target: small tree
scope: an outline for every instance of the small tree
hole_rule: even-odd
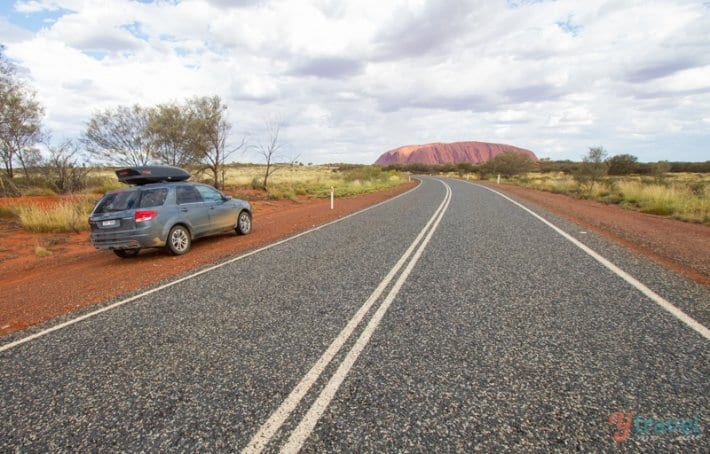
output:
[[[41,138],[41,121],[45,111],[35,99],[35,93],[22,82],[15,77],[15,66],[7,60],[3,54],[4,47],[0,45],[0,157],[5,168],[5,173],[9,179],[14,178],[14,161],[19,158],[27,176],[26,158],[31,156],[33,147]]]
[[[279,168],[274,165],[277,159],[284,159],[279,153],[281,146],[279,139],[281,126],[281,123],[271,120],[265,121],[266,141],[263,143],[256,146],[257,153],[263,157],[266,163],[266,167],[263,179],[263,189],[268,192],[268,178]],[[292,159],[288,159],[291,165],[294,165],[298,158],[297,156]]]
[[[199,162],[200,158],[196,153],[198,147],[192,146],[190,138],[191,118],[188,107],[172,103],[170,104],[162,104],[148,110],[147,132],[151,140],[155,158],[163,163],[174,166],[182,167]]]
[[[601,147],[592,147],[583,158],[583,161],[573,176],[578,183],[581,189],[590,192],[596,183],[608,174],[609,165],[606,161],[607,152]]]
[[[263,157],[266,163],[266,168],[263,180],[263,189],[268,192],[268,178],[276,170],[276,166],[272,166],[274,160],[277,156],[277,153],[282,146],[279,142],[280,124],[278,123],[268,121],[264,123],[267,136],[266,142],[258,145],[256,147],[257,152]]]
[[[82,142],[85,144],[87,151],[101,162],[114,165],[137,166],[143,166],[149,164],[154,154],[153,143],[148,132],[148,111],[137,104],[130,107],[120,106],[114,109],[108,109],[95,113],[88,123]]]
[[[225,165],[228,159],[236,152],[243,149],[246,145],[246,139],[242,138],[240,145],[228,147],[227,142],[231,126],[225,117],[227,106],[223,104],[219,95],[210,97],[199,97],[189,100],[187,104],[190,118],[189,136],[190,148],[195,155],[200,157],[212,174],[214,186],[220,189],[224,187],[225,171]]]

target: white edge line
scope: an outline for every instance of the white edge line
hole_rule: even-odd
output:
[[[363,213],[386,203],[393,201],[418,189],[421,187],[421,179],[420,184],[401,194],[327,223],[286,238],[239,256],[201,270],[189,275],[167,283],[120,301],[67,321],[14,341],[0,346],[0,352],[3,352],[51,333],[118,307],[173,286],[193,278],[233,263],[240,260],[256,254],[332,225]]]
[[[444,208],[448,194],[449,189],[447,189],[447,195],[414,240],[393,267],[383,279],[356,313],[331,343],[331,344],[280,405],[261,426],[257,432],[253,435],[246,447],[241,450],[243,454],[256,454],[261,452],[268,444],[296,408],[303,398],[350,337],[372,306],[380,297],[392,280],[403,266],[420,243],[431,226]],[[446,186],[446,183],[439,181]]]
[[[279,451],[284,454],[297,453],[310,435],[360,355],[367,345],[370,339],[423,253],[444,216],[452,197],[452,192],[450,186],[439,179],[447,188],[446,206],[438,214],[436,221],[429,231],[425,239],[420,243],[416,252],[394,285],[338,368],[319,395],[299,424],[293,431],[285,445]]]
[[[502,197],[521,208],[548,226],[610,270],[630,284],[662,308],[674,316],[689,327],[694,330],[706,339],[710,340],[710,330],[665,299],[623,270],[578,240],[525,206],[509,197],[495,190],[482,185],[466,182],[467,183],[485,189]]]

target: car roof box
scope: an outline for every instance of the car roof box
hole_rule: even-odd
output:
[[[169,166],[143,166],[120,169],[115,171],[117,177],[120,182],[133,185],[142,185],[152,183],[185,181],[190,177],[190,173],[183,169]]]

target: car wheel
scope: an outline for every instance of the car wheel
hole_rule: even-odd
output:
[[[140,250],[140,249],[136,248],[134,249],[117,249],[112,251],[119,257],[122,258],[131,258],[137,256]]]
[[[190,249],[191,243],[191,236],[188,229],[181,225],[176,225],[169,232],[167,240],[166,248],[172,255],[181,255],[186,253]]]
[[[245,235],[250,233],[252,224],[251,214],[247,211],[241,211],[238,217],[237,224],[235,230],[237,234],[241,235]]]

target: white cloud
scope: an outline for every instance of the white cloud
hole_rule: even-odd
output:
[[[32,85],[47,108],[47,126],[66,134],[79,134],[94,110],[120,104],[151,104],[216,93],[227,102],[236,135],[260,135],[264,118],[282,118],[284,145],[307,162],[349,161],[372,162],[385,150],[409,143],[464,140],[500,141],[532,149],[542,156],[578,159],[589,146],[604,145],[610,152],[635,153],[642,160],[659,156],[654,143],[677,143],[672,159],[708,159],[696,144],[710,141],[706,126],[710,109],[710,14],[704,5],[684,0],[649,2],[641,0],[539,1],[438,0],[350,1],[320,0],[198,0],[141,2],[125,0],[90,2],[83,0],[16,1],[14,13],[0,19],[0,37],[7,45],[7,54],[30,72]],[[44,28],[34,33],[22,27],[24,18],[52,14]]]

